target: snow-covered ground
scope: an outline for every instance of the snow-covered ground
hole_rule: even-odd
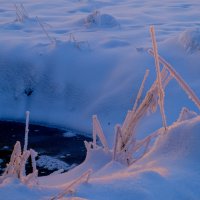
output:
[[[93,114],[97,114],[101,122],[110,146],[110,148],[114,137],[114,127],[116,123],[122,124],[128,109],[132,108],[146,69],[150,69],[150,74],[147,80],[142,98],[155,79],[156,75],[153,57],[147,53],[147,49],[152,47],[149,30],[149,26],[153,24],[155,27],[159,53],[168,61],[169,61],[200,98],[199,60],[200,52],[200,11],[199,13],[200,3],[196,0],[187,1],[169,0],[162,2],[158,0],[125,0],[121,1],[109,0],[86,0],[30,1],[12,1],[0,0],[0,115],[0,119],[24,120],[24,112],[29,109],[31,113],[31,121],[74,129],[90,133],[92,132],[91,118]],[[88,199],[153,199],[191,199],[198,200],[200,197],[198,161],[199,163],[198,136],[200,119],[197,117],[190,120],[173,124],[169,129],[169,133],[159,139],[148,154],[138,162],[127,168],[116,162],[112,162],[109,155],[99,155],[103,152],[96,152],[81,165],[65,175],[51,176],[39,179],[40,187],[35,187],[31,189],[15,180],[7,180],[0,186],[0,196],[4,199],[40,199],[53,196],[60,190],[65,179],[69,184],[70,177],[78,176],[90,165],[94,171],[88,183],[81,186],[77,189],[77,196]],[[174,79],[167,86],[165,93],[165,108],[168,125],[172,124],[178,117],[182,107],[186,106],[198,113],[200,112]],[[137,131],[141,137],[159,129],[162,125],[159,109],[154,115],[147,116],[137,128]]]
[[[79,0],[71,1],[45,1],[21,1],[28,15],[23,22],[16,21],[16,10],[14,5],[15,1],[1,1],[0,16],[0,65],[1,73],[0,92],[1,96],[0,101],[1,108],[0,117],[12,119],[24,119],[24,113],[27,109],[31,111],[31,120],[42,123],[46,123],[83,130],[91,133],[91,116],[97,113],[105,128],[110,132],[116,122],[121,123],[125,116],[127,109],[131,107],[134,101],[141,82],[146,69],[150,69],[149,83],[155,78],[154,59],[146,53],[145,49],[151,47],[151,41],[149,31],[149,26],[154,23],[158,42],[159,52],[167,59],[186,80],[198,94],[199,69],[198,63],[200,43],[199,18],[199,1],[172,1],[168,0],[163,3],[157,0],[151,1],[114,1],[110,0],[100,1]],[[166,98],[167,116],[169,123],[176,119],[181,108],[176,97],[182,98],[181,104],[190,103],[185,95],[176,83],[171,83],[167,92]],[[151,124],[158,124],[158,118],[151,120]]]
[[[100,149],[91,151],[87,157],[85,162],[67,173],[58,175],[52,175],[39,178],[39,185],[31,188],[14,179],[6,179],[0,186],[1,199],[31,200],[42,199],[50,199],[57,195],[62,191],[75,179],[88,169],[92,169],[93,173],[90,178],[88,183],[85,183],[76,188],[76,193],[71,196],[75,197],[79,197],[84,199],[107,200],[117,199],[124,200],[136,199],[153,200],[161,199],[166,200],[182,200],[187,199],[198,200],[200,196],[200,185],[199,181],[200,177],[199,160],[199,145],[200,137],[199,133],[200,127],[200,116],[188,120],[177,122],[170,126],[166,135],[163,135],[156,141],[154,146],[142,159],[131,166],[127,167],[119,163],[112,160],[111,155],[106,153]]]

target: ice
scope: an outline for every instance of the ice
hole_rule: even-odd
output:
[[[26,111],[26,121],[25,132],[25,136],[24,147],[23,151],[26,151],[28,146],[28,140],[29,126],[29,118],[30,112],[28,111]]]
[[[39,156],[39,158],[36,162],[37,166],[47,168],[45,169],[51,170],[60,169],[67,170],[71,167],[68,164],[55,158],[48,156],[44,155],[40,155],[42,156]]]
[[[194,53],[199,51],[200,49],[200,30],[199,28],[193,29],[195,28],[191,29],[185,31],[181,34],[179,38],[181,45],[183,45],[184,49],[189,53]]]

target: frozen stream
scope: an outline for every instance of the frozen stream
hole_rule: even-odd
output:
[[[33,125],[31,124],[29,128],[30,129],[29,134],[29,142],[28,147],[33,149],[39,153],[37,165],[39,170],[39,175],[43,175],[48,174],[61,168],[62,168],[66,171],[72,167],[75,166],[83,161],[85,157],[86,151],[84,144],[84,140],[90,140],[90,138],[84,136],[79,134],[75,134],[74,131],[69,131],[37,125]],[[0,121],[0,157],[1,173],[5,165],[9,161],[12,150],[16,141],[20,141],[23,148],[24,138],[24,123],[14,122],[10,122]]]

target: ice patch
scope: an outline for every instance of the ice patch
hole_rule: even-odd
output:
[[[63,133],[63,137],[75,137],[77,135],[75,133],[71,131],[66,131],[68,132]]]
[[[59,169],[68,170],[72,167],[71,166],[64,162],[52,157],[44,155],[42,155],[42,157],[41,155],[37,161],[36,160],[37,166],[47,168],[45,169],[52,170]]]

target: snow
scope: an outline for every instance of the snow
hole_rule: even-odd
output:
[[[136,50],[150,47],[151,43],[148,29],[150,24],[155,24],[159,45],[159,51],[166,55],[179,72],[193,74],[198,71],[198,62],[192,62],[193,58],[185,51],[185,47],[194,49],[193,42],[185,43],[180,41],[194,41],[198,41],[198,34],[193,38],[193,32],[187,32],[187,36],[182,36],[189,28],[196,30],[198,26],[197,20],[199,16],[198,8],[199,2],[185,2],[180,3],[168,0],[163,6],[158,0],[150,1],[133,2],[128,0],[117,3],[111,0],[103,1],[68,1],[60,0],[56,2],[46,1],[27,1],[22,3],[29,17],[24,19],[23,23],[16,21],[15,9],[13,3],[5,1],[1,2],[0,41],[1,46],[0,53],[1,78],[0,87],[1,101],[1,118],[24,120],[24,111],[31,110],[31,120],[40,123],[49,124],[91,132],[91,118],[93,114],[97,114],[107,132],[112,132],[114,124],[119,123],[124,119],[126,111],[133,103],[141,81],[146,68],[150,69],[149,82],[155,75],[152,58]],[[85,20],[96,12],[98,24],[86,25]],[[37,20],[37,16],[51,39],[47,37]],[[179,60],[179,54],[187,57],[177,64],[175,60]],[[189,83],[194,83],[197,91],[198,76]],[[181,107],[175,111],[174,118],[171,122],[177,117]],[[188,69],[187,62],[191,62],[192,66]],[[198,50],[194,58],[198,59]],[[178,59],[175,59],[174,50]],[[178,94],[183,95],[179,90]],[[182,14],[184,9],[184,17]]]
[[[127,0],[119,1],[109,0],[93,1],[89,0],[25,1],[18,1],[15,8],[14,1],[0,1],[0,109],[0,119],[23,120],[25,111],[30,110],[30,121],[36,123],[76,130],[92,135],[92,116],[97,115],[111,151],[105,151],[101,148],[89,149],[85,162],[65,173],[38,178],[38,185],[30,187],[16,179],[8,178],[0,182],[0,193],[1,199],[28,199],[32,200],[49,199],[57,195],[89,169],[93,170],[88,182],[78,185],[74,194],[63,197],[63,199],[114,199],[127,200],[131,199],[152,200],[159,199],[168,200],[181,199],[179,200],[190,199],[199,200],[200,195],[199,144],[200,119],[198,115],[199,110],[173,78],[165,89],[165,111],[168,127],[167,132],[163,134],[162,121],[158,111],[148,116],[136,127],[137,137],[142,138],[151,133],[159,133],[159,136],[146,154],[131,166],[127,166],[113,160],[112,150],[115,133],[114,128],[115,124],[122,124],[126,114],[133,106],[143,77],[147,68],[150,72],[143,93],[147,91],[155,79],[156,75],[153,57],[148,54],[148,50],[152,47],[149,31],[150,25],[154,25],[155,29],[159,54],[167,60],[200,98],[199,59],[200,47],[199,14],[200,2],[193,0],[189,1],[167,0],[163,2],[156,0],[150,1],[146,0],[136,1]],[[38,163],[50,167],[54,162],[57,169],[68,167],[66,163],[59,163],[52,158],[43,156]],[[70,138],[74,133],[66,131],[65,136]],[[22,14],[16,15],[16,10],[21,9]],[[22,2],[25,10],[20,6]],[[180,110],[187,105],[187,109]],[[141,99],[145,98],[142,93]]]
[[[182,122],[180,121],[191,119],[197,116],[197,113],[188,109],[185,107],[183,107],[180,114],[178,120],[177,118],[177,122]]]
[[[79,176],[83,172],[90,167],[93,169],[93,173],[90,178],[88,183],[83,184],[78,187],[74,196],[86,199],[112,199],[121,199],[126,200],[134,198],[139,198],[147,200],[161,199],[198,199],[200,195],[199,184],[200,172],[198,167],[199,159],[199,144],[200,116],[195,117],[195,118],[178,123],[176,123],[168,127],[168,133],[160,136],[155,143],[151,150],[139,161],[129,167],[124,166],[118,162],[112,161],[111,156],[101,149],[96,150],[92,150],[86,159],[82,164],[66,173],[57,175],[53,175],[39,178],[39,186],[35,187],[31,189],[24,185],[12,180],[12,184],[10,181],[1,184],[0,191],[5,199],[6,191],[11,190],[13,194],[20,195],[21,199],[26,198],[29,194],[31,199],[41,199],[45,197],[51,197],[55,195],[64,188],[66,183],[71,181]],[[20,190],[24,190],[24,194],[19,194]],[[157,131],[164,131],[161,129]]]
[[[186,51],[190,53],[194,53],[199,51],[200,49],[200,30],[198,28],[194,29],[195,28],[191,29],[185,31],[181,34],[179,39],[181,44],[182,44]]]

